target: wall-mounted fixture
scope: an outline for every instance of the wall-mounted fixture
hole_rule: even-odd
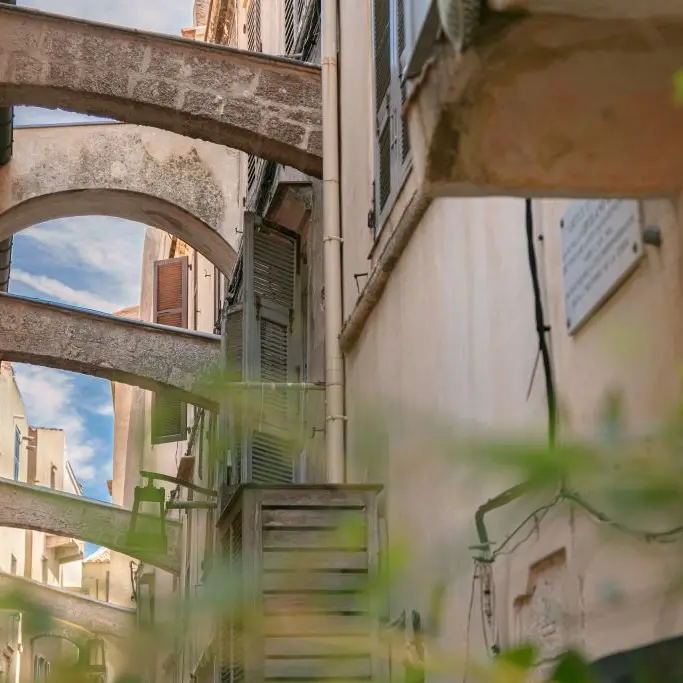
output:
[[[643,235],[643,242],[648,245],[657,247],[661,247],[662,245],[661,229],[657,226],[648,226],[644,228]]]

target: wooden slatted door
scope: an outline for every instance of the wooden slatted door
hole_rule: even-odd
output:
[[[372,591],[377,573],[378,543],[376,503],[378,488],[292,485],[285,487],[248,484],[241,487],[219,525],[227,540],[237,519],[242,530],[240,553],[243,571],[244,629],[240,643],[245,659],[245,683],[301,681],[327,683],[343,680],[366,681],[377,678],[379,653],[377,600]]]

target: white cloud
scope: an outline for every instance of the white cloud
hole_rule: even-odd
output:
[[[88,406],[86,409],[93,413],[102,416],[113,416],[114,414],[112,401],[106,401],[103,403],[92,407]]]
[[[146,227],[140,224],[120,219],[100,216],[88,216],[50,221],[20,232],[20,240],[29,240],[48,254],[52,265],[63,265],[73,269],[80,268],[79,279],[87,283],[87,275],[95,275],[97,279],[93,283],[100,295],[111,300],[115,299],[120,309],[139,302],[141,270],[141,254]]]
[[[101,469],[95,461],[96,455],[100,448],[99,442],[88,433],[87,426],[79,405],[83,398],[76,385],[74,377],[57,370],[35,366],[15,364],[14,367],[18,383],[27,412],[30,424],[64,429],[68,458],[73,467],[78,479],[88,482],[103,475]]]
[[[119,302],[112,302],[94,293],[84,290],[76,289],[58,280],[45,276],[32,274],[18,268],[12,268],[12,279],[50,298],[64,303],[110,313],[114,312],[123,307]]]

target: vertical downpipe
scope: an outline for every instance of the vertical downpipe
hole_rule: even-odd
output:
[[[327,478],[329,483],[342,483],[345,477],[344,466],[344,434],[345,428],[343,359],[339,339],[342,323],[342,292],[339,167],[338,65],[337,61],[338,47],[337,26],[338,0],[323,0],[322,19],[322,109],[323,133],[323,253],[325,298],[326,414],[326,444]]]

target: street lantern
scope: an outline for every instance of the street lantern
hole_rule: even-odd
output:
[[[127,545],[132,550],[163,553],[167,552],[167,542],[165,522],[165,490],[154,486],[153,481],[150,477],[146,486],[136,486],[134,492],[134,501],[130,526],[127,536]]]

